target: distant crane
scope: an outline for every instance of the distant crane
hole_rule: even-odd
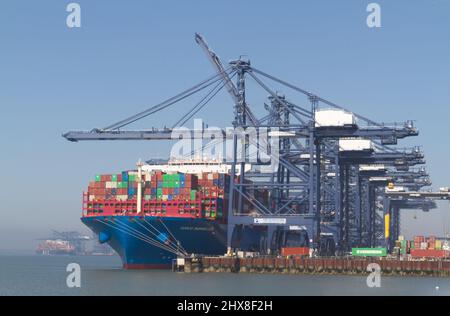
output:
[[[52,230],[53,234],[51,237],[37,239],[40,240],[61,240],[66,241],[74,247],[77,254],[84,254],[86,249],[85,246],[86,242],[90,241],[92,237],[85,235],[84,235],[76,231],[62,231]]]

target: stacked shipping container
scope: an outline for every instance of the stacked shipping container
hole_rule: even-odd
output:
[[[421,257],[440,258],[449,257],[450,255],[448,249],[443,249],[443,244],[441,240],[437,240],[435,236],[430,236],[426,239],[425,236],[415,236],[413,240],[409,241],[405,240],[402,236],[399,236],[399,240],[397,241],[395,246],[400,249],[400,254],[409,254],[413,257]]]
[[[224,201],[227,196],[230,176],[225,174],[213,173],[190,174],[174,173],[164,173],[160,171],[142,174],[142,178],[138,180],[138,173],[134,171],[126,171],[119,174],[103,175],[95,175],[95,181],[90,182],[88,188],[83,209],[88,213],[104,213],[105,209],[112,208],[114,213],[136,212],[138,183],[142,182],[142,205],[144,211],[155,212],[167,214],[168,211],[176,209],[176,215],[193,214],[197,217],[224,218]]]

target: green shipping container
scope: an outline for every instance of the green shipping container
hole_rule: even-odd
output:
[[[136,180],[136,175],[129,175],[128,180],[128,182],[135,182]]]
[[[191,200],[195,200],[196,199],[196,195],[197,191],[195,190],[191,190],[190,193],[190,198]]]
[[[378,257],[383,257],[387,255],[387,251],[386,248],[352,248],[352,255],[354,256],[371,257],[369,256]]]
[[[95,180],[96,182],[100,182],[101,180],[101,175],[95,175]]]
[[[114,173],[111,177],[111,181],[113,182],[117,182],[117,175],[115,174]]]
[[[128,187],[128,183],[126,182],[117,182],[117,188],[126,188]]]

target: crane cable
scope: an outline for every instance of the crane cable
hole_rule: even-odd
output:
[[[136,229],[122,222],[117,222],[129,229],[133,231],[137,234],[139,234],[144,237],[147,238],[156,243],[160,243],[162,245],[167,246],[165,247],[175,250],[173,251],[177,251],[177,249],[176,245],[166,244],[159,241],[158,240],[148,236]],[[137,220],[136,223],[140,224]],[[153,233],[153,235],[157,236],[157,235]],[[169,243],[171,242],[169,239]]]
[[[129,232],[113,225],[111,225],[101,220],[97,219],[95,220],[101,223],[114,229],[129,235],[146,243],[156,247],[160,248],[169,252],[175,253],[174,251],[170,249],[166,249],[166,248],[151,241],[143,238],[135,234]]]
[[[144,220],[149,226],[155,230],[156,230],[157,233],[152,232],[151,230],[137,220],[136,219],[136,223],[142,227],[151,234],[155,236],[158,240],[158,233],[159,235],[164,234],[158,230],[152,225],[145,220],[145,217]],[[187,252],[183,249],[185,248],[179,247],[179,243],[175,243],[169,239],[167,239],[171,245],[171,246],[176,248],[176,249],[180,248],[184,253]]]
[[[118,229],[118,230],[126,233],[133,237],[137,238],[147,243],[170,252],[177,253],[176,249],[169,246],[161,243],[158,241],[151,238],[132,228],[127,226],[126,224],[121,223],[119,223],[124,225],[126,227],[122,227],[118,225],[116,227],[109,225],[105,222],[102,222],[105,224],[113,228]]]
[[[160,242],[156,240],[154,240],[143,234],[138,231],[137,230],[137,233],[132,232],[136,230],[124,224],[125,228],[118,226],[112,225],[104,221],[97,219],[95,220],[97,221],[108,226],[112,228],[120,231],[146,243],[175,254],[177,255],[181,253],[176,249],[171,247]]]
[[[251,70],[263,76],[279,83],[292,89],[302,93],[306,95],[310,98],[313,98],[319,101],[335,108],[341,109],[345,111],[353,113],[357,118],[361,119],[367,123],[377,126],[384,126],[381,124],[376,122],[356,113],[354,113],[343,107],[339,105],[327,100],[320,97],[312,93],[298,87],[280,79],[264,72],[253,67],[251,67]],[[373,141],[378,145],[385,149],[385,150],[393,152],[397,152],[396,150],[380,143],[376,141]]]
[[[183,126],[188,121],[196,114],[206,105],[207,105],[210,100],[227,84],[223,78],[219,83],[210,90],[196,105],[182,117],[174,124],[172,128],[174,128],[178,126]],[[234,72],[231,77],[231,78],[235,76]]]
[[[220,78],[221,74],[217,74],[213,76],[186,90],[158,104],[138,113],[120,121],[106,127],[102,129],[103,131],[108,130],[113,130],[118,129],[150,115],[154,113],[164,109],[171,105],[184,99],[204,89],[218,81],[224,79]],[[226,71],[227,71],[232,67],[228,67]]]
[[[187,252],[182,246],[178,239],[175,238],[175,237],[165,225],[163,225],[169,234],[177,243],[173,242],[169,239],[169,241],[172,245],[178,249],[180,248],[183,251],[181,252],[187,253]],[[149,227],[153,229],[159,234],[164,234],[156,228],[156,227],[146,220],[145,216],[142,218],[145,223],[149,225]],[[158,236],[157,235],[149,230],[145,225],[141,225],[141,223],[137,222],[140,225],[145,229],[156,236]],[[160,220],[162,224],[164,223]]]

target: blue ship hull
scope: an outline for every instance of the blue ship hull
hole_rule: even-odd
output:
[[[143,217],[131,216],[116,216],[112,217],[100,216],[81,217],[82,222],[98,235],[100,242],[107,242],[121,257],[124,269],[167,269],[171,267],[173,259],[177,256],[174,252],[174,247],[182,248],[188,253],[193,253],[205,255],[223,255],[226,251],[226,225],[213,220],[172,217],[159,217],[147,216]],[[171,247],[171,251],[162,248],[166,245]]]

